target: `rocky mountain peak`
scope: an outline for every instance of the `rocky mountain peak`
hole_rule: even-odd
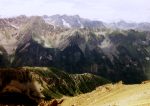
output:
[[[97,21],[93,21],[86,19],[82,18],[78,15],[69,16],[67,15],[54,15],[52,16],[51,16],[47,17],[49,16],[44,16],[43,19],[48,23],[53,25],[57,27],[74,28],[104,28],[104,26],[102,22],[99,21],[95,22]]]

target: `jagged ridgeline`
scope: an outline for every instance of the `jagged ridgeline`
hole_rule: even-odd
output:
[[[150,25],[148,23],[138,24],[131,24],[123,22],[116,24],[106,24],[102,22],[98,21],[93,21],[86,19],[81,18],[78,16],[63,16],[55,15],[57,16],[30,17],[22,16],[14,18],[2,19],[0,20],[1,24],[0,31],[0,67],[13,67],[32,66],[49,67],[51,66],[65,71],[71,73],[84,73],[86,72],[94,74],[99,75],[114,82],[121,80],[126,83],[139,83],[144,80],[149,79],[150,53],[150,33],[148,29]]]
[[[65,71],[54,69],[56,68],[49,68],[45,67],[41,68],[42,67],[24,67],[22,68],[10,68],[0,69],[0,103],[6,102],[6,103],[10,102],[17,103],[20,101],[22,103],[26,103],[26,102],[30,104],[33,103],[40,102],[41,99],[44,99],[49,100],[55,98],[60,98],[64,95],[69,96],[74,96],[81,93],[85,93],[93,90],[98,86],[108,83],[109,83],[109,81],[101,77],[94,75],[86,73],[84,74],[70,74],[63,72]],[[14,98],[13,100],[13,96],[14,94]]]

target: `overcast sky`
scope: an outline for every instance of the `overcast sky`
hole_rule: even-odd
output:
[[[85,18],[101,20],[106,22],[122,20],[140,22],[150,22],[150,0],[0,0],[0,16],[10,17],[20,15],[30,15],[28,16],[35,15],[47,15],[62,14],[75,15],[77,14]]]

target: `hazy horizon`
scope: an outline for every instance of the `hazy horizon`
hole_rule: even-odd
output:
[[[150,5],[149,7],[150,1],[148,0],[101,0],[81,0],[83,1],[77,0],[69,0],[71,1],[63,0],[54,0],[56,1],[48,0],[25,0],[27,1],[21,0],[0,0],[0,16],[3,17],[12,17],[22,15],[33,16],[37,15],[39,16],[46,15],[50,16],[52,15],[59,14],[64,15],[62,14],[71,15],[79,15],[80,17],[87,18],[93,20],[98,20],[106,22],[110,22],[124,20],[128,22],[150,22]]]

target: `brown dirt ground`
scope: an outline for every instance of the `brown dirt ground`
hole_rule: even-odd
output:
[[[89,93],[79,95],[75,97],[65,97],[63,98],[64,100],[61,104],[60,106],[150,106],[150,81],[146,81],[141,84],[125,85],[121,83],[122,82],[112,85],[114,84],[109,84],[99,87],[95,90]]]

